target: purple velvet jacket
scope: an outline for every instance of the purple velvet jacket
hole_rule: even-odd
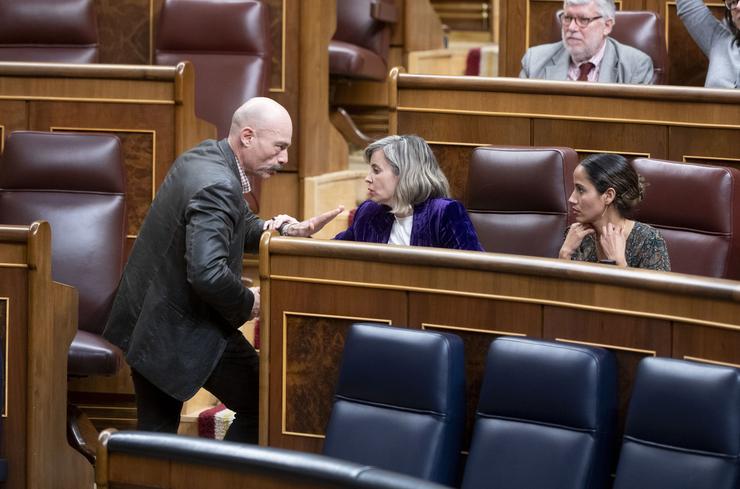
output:
[[[410,245],[467,250],[483,251],[475,230],[462,204],[454,200],[445,198],[433,198],[414,206],[412,229],[410,239]],[[345,231],[338,234],[334,239],[387,244],[395,218],[388,207],[369,200],[361,204],[355,213],[353,224]]]

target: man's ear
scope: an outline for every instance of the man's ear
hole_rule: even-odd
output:
[[[245,147],[249,146],[251,144],[255,134],[255,132],[253,128],[249,126],[245,126],[240,133],[240,144]]]
[[[611,32],[613,28],[614,24],[614,20],[612,19],[607,19],[605,22],[604,33],[604,37],[608,36]]]

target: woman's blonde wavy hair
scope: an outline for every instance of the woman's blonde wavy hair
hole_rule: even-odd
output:
[[[406,215],[412,211],[414,206],[431,198],[449,197],[449,182],[439,167],[438,163],[431,149],[424,139],[415,135],[394,135],[383,138],[368,145],[364,152],[365,159],[368,164],[375,151],[381,150],[387,161],[399,179],[391,205],[391,212],[395,214]]]

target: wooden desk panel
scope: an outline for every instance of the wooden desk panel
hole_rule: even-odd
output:
[[[406,300],[399,291],[365,290],[349,287],[274,279],[270,284],[270,292],[275,300],[270,303],[270,315],[279,327],[270,331],[269,340],[275,347],[269,368],[275,382],[270,385],[270,411],[281,421],[271,427],[271,438],[283,439],[287,448],[310,451],[319,451],[331,406],[333,392],[338,376],[338,367],[348,327],[354,322],[370,321],[405,326],[407,318]]]
[[[66,386],[68,348],[76,330],[78,297],[75,289],[51,281],[51,231],[48,223],[41,222],[26,226],[0,226],[0,336],[5,357],[5,374],[6,402],[2,408],[2,438],[0,442],[0,455],[8,460],[8,478],[4,485],[8,489],[54,488],[65,489],[92,487],[93,469],[86,459],[67,444],[66,429],[67,397]]]
[[[719,361],[740,366],[740,282],[685,275],[511,255],[278,237],[262,236],[260,271],[263,303],[261,365],[261,443],[273,446],[318,452],[321,442],[315,421],[310,433],[286,431],[283,419],[328,419],[331,387],[347,317],[390,319],[396,324],[460,334],[466,345],[469,413],[476,404],[486,351],[491,340],[500,334],[515,334],[606,346],[617,354],[620,377],[620,400],[623,419],[638,362],[647,355],[700,358],[706,361]],[[315,333],[311,338],[291,346],[282,331],[298,328]],[[300,403],[284,390],[323,383],[331,385],[302,390]],[[284,318],[303,315],[300,327]],[[332,324],[328,318],[342,317],[344,322]],[[285,356],[286,346],[296,352]],[[315,371],[307,366],[320,365]]]
[[[629,156],[646,156],[677,161],[705,162],[740,167],[740,107],[740,92],[682,87],[650,86],[645,87],[531,80],[415,75],[402,74],[394,71],[391,75],[391,131],[398,134],[418,134],[430,141],[443,169],[451,182],[453,196],[461,200],[465,195],[469,157],[472,147],[482,145],[562,146],[573,148],[583,156],[596,152],[613,152]]]

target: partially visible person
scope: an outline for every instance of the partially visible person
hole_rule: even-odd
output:
[[[632,84],[651,84],[653,80],[653,64],[651,58],[640,50],[620,43],[609,36],[615,22],[615,6],[613,0],[565,0],[560,17],[562,41],[532,47],[527,50],[522,59],[522,68],[519,77],[526,78]]]
[[[260,314],[259,288],[246,288],[241,279],[243,252],[257,250],[262,230],[279,228],[282,234],[305,237],[319,230],[343,209],[338,208],[301,223],[285,214],[264,222],[250,211],[243,196],[250,190],[248,176],[269,178],[287,163],[292,134],[292,122],[288,113],[279,103],[267,98],[255,97],[235,110],[228,139],[208,140],[180,155],[169,171],[148,211],[125,267],[103,336],[121,348],[131,369],[136,398],[138,430],[177,433],[182,403],[203,386],[237,414],[224,438],[234,441],[257,443],[258,433],[259,358],[255,350],[238,329],[247,320]]]
[[[338,234],[334,239],[356,241],[483,251],[476,233],[463,204],[449,198],[449,184],[428,144],[421,137],[410,135],[400,136],[389,136],[372,143],[364,150],[365,158],[371,168],[365,180],[368,185],[369,199],[360,205],[356,211],[352,224],[347,230]]]
[[[740,5],[737,0],[725,0],[724,21],[717,20],[702,0],[677,0],[677,13],[696,43],[709,60],[709,64],[704,87],[717,88],[740,88]]]
[[[640,177],[629,162],[622,155],[608,154],[595,154],[584,159],[576,168],[573,174],[575,188],[569,199],[576,222],[570,226],[559,254],[562,259],[613,264],[618,266],[670,271],[670,262],[665,241],[657,230],[646,224],[624,217],[643,199],[644,187]]]

